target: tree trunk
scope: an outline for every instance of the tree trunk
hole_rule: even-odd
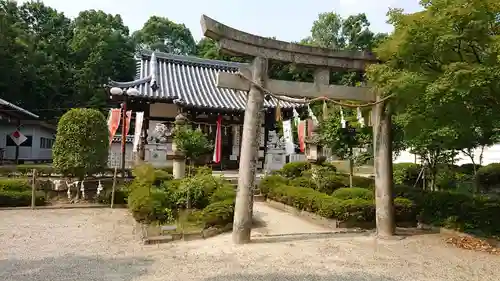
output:
[[[374,140],[375,170],[375,191],[376,213],[376,223],[377,235],[382,238],[394,236],[395,232],[395,221],[394,214],[393,191],[392,142],[391,129],[392,123],[391,116],[391,112],[388,104],[380,103],[375,106]],[[381,98],[377,96],[377,101]]]
[[[241,153],[237,194],[236,198],[235,207],[232,236],[234,243],[241,244],[250,242],[250,237],[252,224],[253,194],[253,190],[255,179],[257,157],[259,148],[258,145],[260,136],[256,134],[260,131],[261,122],[260,118],[264,99],[264,93],[257,87],[252,85],[248,95],[246,109],[244,119]],[[265,87],[265,82],[267,78],[267,67],[268,63],[266,59],[260,57],[256,57],[253,62],[252,77],[253,81]]]

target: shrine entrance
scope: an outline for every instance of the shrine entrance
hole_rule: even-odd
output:
[[[238,244],[249,242],[252,222],[253,191],[255,183],[256,161],[259,148],[260,123],[265,94],[277,100],[307,104],[312,99],[324,99],[345,106],[350,104],[342,104],[339,100],[361,101],[366,106],[372,107],[372,118],[374,141],[376,200],[376,212],[377,234],[382,237],[392,236],[395,232],[392,191],[392,182],[391,115],[386,102],[368,87],[350,87],[330,84],[330,72],[339,69],[363,71],[367,65],[378,62],[372,53],[353,51],[339,51],[290,43],[249,34],[232,28],[203,15],[201,19],[202,28],[204,35],[217,41],[221,50],[232,55],[254,56],[253,64],[247,68],[240,68],[238,73],[220,72],[217,76],[217,87],[248,91],[244,118],[238,186],[233,227],[233,241]],[[314,68],[314,83],[273,80],[268,77],[268,60],[305,65]]]

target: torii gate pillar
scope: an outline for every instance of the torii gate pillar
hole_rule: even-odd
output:
[[[260,115],[264,97],[262,86],[274,94],[292,97],[316,97],[323,96],[338,100],[355,100],[367,102],[374,102],[378,97],[367,87],[352,87],[333,85],[328,84],[329,73],[333,69],[342,69],[363,71],[367,65],[378,62],[371,53],[351,51],[339,51],[290,43],[257,36],[234,29],[203,15],[201,19],[201,23],[204,35],[218,41],[221,50],[230,54],[253,56],[254,60],[251,67],[240,69],[252,82],[246,80],[238,75],[224,72],[219,73],[217,79],[217,87],[227,88],[249,92],[246,107],[243,131],[238,186],[233,227],[233,241],[237,244],[248,243],[250,239],[252,220],[253,195],[258,147],[258,133],[260,129]],[[392,236],[394,232],[394,218],[392,188],[392,176],[391,119],[390,113],[382,102],[375,106],[374,130],[375,180],[376,190],[377,232],[380,237]],[[267,79],[267,64],[268,60],[274,60],[311,66],[316,69],[314,83],[295,82]]]

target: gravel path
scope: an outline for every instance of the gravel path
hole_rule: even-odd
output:
[[[0,281],[171,281],[195,280],[215,281],[261,280],[266,281],[304,280],[313,281],[343,280],[348,281],[454,281],[476,281],[500,280],[500,257],[453,248],[444,244],[440,235],[413,236],[399,241],[378,241],[369,236],[345,237],[320,237],[312,235],[298,239],[277,239],[273,241],[262,241],[256,238],[254,243],[238,246],[232,244],[230,233],[205,240],[149,246],[141,245],[133,233],[131,219],[126,210],[116,209],[76,209],[72,210],[20,210],[0,212]],[[291,222],[299,226],[300,220],[276,212],[268,214],[268,219],[281,225]],[[290,231],[289,226],[278,231]],[[266,210],[257,206],[257,211]]]

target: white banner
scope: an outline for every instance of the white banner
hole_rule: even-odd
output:
[[[137,152],[139,144],[142,131],[142,128],[144,116],[144,112],[136,112],[135,124],[135,128],[133,144],[133,152]]]
[[[292,129],[291,120],[284,120],[283,123],[283,133],[285,144],[285,150],[287,155],[289,155],[295,153],[295,148],[293,140],[293,136]]]

